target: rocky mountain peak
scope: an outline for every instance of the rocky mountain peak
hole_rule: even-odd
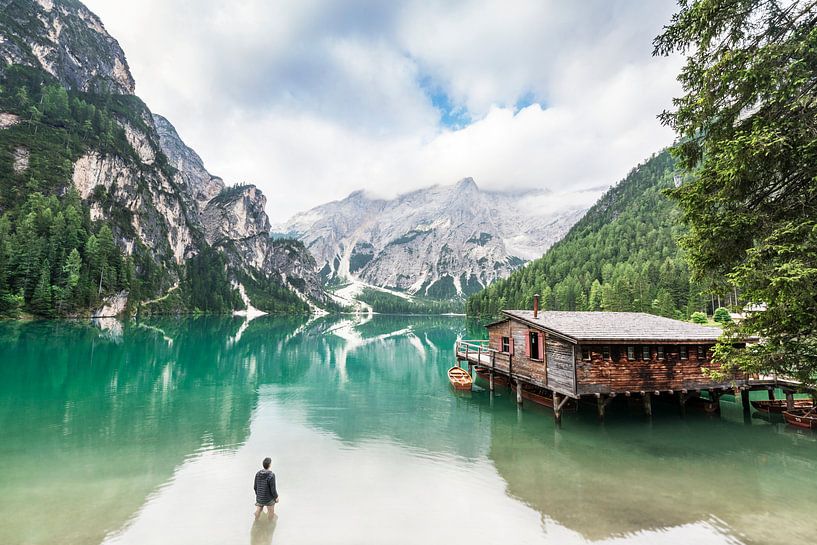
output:
[[[206,204],[219,194],[226,186],[220,177],[214,176],[207,171],[201,158],[196,152],[184,143],[173,125],[163,116],[154,114],[153,118],[162,148],[170,163],[177,171],[177,181],[189,188],[200,208],[204,208]]]
[[[0,60],[5,64],[21,64],[41,68],[56,78],[67,88],[84,92],[122,94],[132,95],[135,91],[135,84],[124,53],[116,40],[110,36],[97,16],[76,0],[0,0],[0,36],[4,37],[0,42]]]
[[[596,199],[595,193],[559,201],[558,196],[539,191],[509,194],[481,191],[473,178],[465,178],[451,185],[439,185],[402,194],[391,200],[361,200],[362,192],[354,192],[347,199],[323,205],[297,215],[277,229],[301,239],[313,255],[325,276],[363,281],[376,286],[401,290],[413,294],[443,298],[466,295],[508,275],[528,259],[542,255],[550,245],[558,241]]]
[[[224,189],[215,197],[207,203],[202,216],[209,244],[222,244],[228,241],[235,241],[260,236],[268,237],[270,230],[269,218],[265,212],[266,198],[254,185],[239,185]]]
[[[475,181],[472,177],[466,177],[455,184],[455,190],[459,192],[478,192],[479,188]]]

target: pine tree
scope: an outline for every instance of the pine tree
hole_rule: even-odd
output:
[[[33,295],[29,304],[29,309],[35,314],[46,317],[53,315],[53,310],[50,271],[50,265],[46,259],[42,264],[39,279],[34,290]]]

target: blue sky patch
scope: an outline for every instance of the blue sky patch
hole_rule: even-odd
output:
[[[472,121],[470,114],[465,106],[456,104],[440,85],[434,82],[430,76],[425,76],[419,80],[420,87],[431,101],[433,106],[440,112],[440,123],[444,126],[451,129],[460,129],[470,124]]]
[[[544,104],[536,100],[536,95],[532,91],[528,91],[528,92],[519,98],[514,105],[514,111],[515,113],[529,106],[534,104],[539,103],[542,108],[546,108]]]

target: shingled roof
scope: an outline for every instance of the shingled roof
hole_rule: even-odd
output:
[[[721,329],[643,313],[623,312],[590,312],[540,311],[535,319],[532,311],[524,310],[506,310],[502,313],[510,318],[514,318],[563,336],[577,343],[644,341],[654,343],[693,342],[715,342],[721,334]]]

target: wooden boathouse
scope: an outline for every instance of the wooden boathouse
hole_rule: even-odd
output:
[[[504,310],[502,319],[487,325],[489,339],[485,341],[458,341],[455,349],[457,360],[488,375],[491,390],[495,381],[509,382],[517,390],[517,401],[521,403],[525,393],[535,391],[537,396],[549,400],[558,422],[568,400],[595,399],[600,419],[610,400],[618,395],[642,397],[645,413],[651,414],[651,397],[661,395],[678,396],[682,408],[689,398],[698,396],[701,391],[708,391],[711,400],[716,400],[724,390],[736,391],[747,386],[749,378],[743,374],[733,374],[723,381],[715,381],[705,373],[705,369],[716,369],[720,366],[712,360],[712,349],[721,333],[720,329],[642,313],[622,312],[589,312],[539,311],[536,299],[533,310]]]

